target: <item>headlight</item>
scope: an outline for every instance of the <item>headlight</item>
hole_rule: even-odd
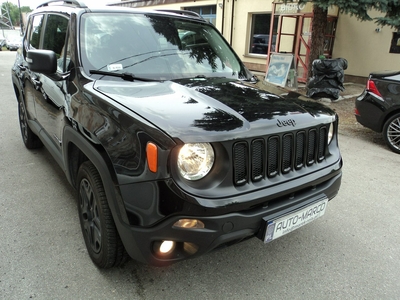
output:
[[[198,180],[204,177],[208,174],[212,167],[214,162],[214,151],[212,147],[209,143],[194,143],[192,144],[185,144],[180,150],[178,156],[178,163],[177,161],[179,171],[182,177],[188,180]]]
[[[334,134],[334,123],[330,123],[328,133],[328,144],[330,144],[333,138]]]

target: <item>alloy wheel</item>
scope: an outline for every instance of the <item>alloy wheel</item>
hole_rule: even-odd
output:
[[[102,245],[101,238],[102,234],[101,229],[101,220],[100,220],[98,204],[92,187],[90,183],[87,179],[82,179],[80,186],[80,202],[81,210],[80,208],[81,215],[83,222],[83,226],[85,234],[86,234],[91,247],[94,253],[98,254],[101,250]]]
[[[387,131],[387,139],[391,146],[396,149],[400,151],[400,116],[398,117],[393,119],[389,124]]]
[[[26,143],[28,139],[28,126],[26,116],[25,108],[22,102],[23,101],[19,101],[19,120],[21,132],[24,142]]]

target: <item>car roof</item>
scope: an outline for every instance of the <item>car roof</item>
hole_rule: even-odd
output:
[[[147,10],[137,9],[129,7],[115,6],[96,5],[88,7],[83,1],[75,0],[66,0],[62,1],[58,0],[49,0],[39,5],[32,13],[41,12],[55,12],[53,11],[60,12],[71,13],[75,11],[88,12],[102,13],[117,12],[115,13],[122,12],[134,13],[143,14],[153,14],[177,16],[190,19],[204,22],[209,23],[202,17],[198,13],[186,10]]]

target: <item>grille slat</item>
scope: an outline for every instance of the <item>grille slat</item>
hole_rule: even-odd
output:
[[[241,185],[245,184],[247,180],[248,166],[248,150],[247,143],[243,142],[239,142],[241,143],[236,143],[234,147],[233,158],[234,162],[233,167],[234,165],[234,183],[237,185]]]
[[[304,165],[304,146],[306,141],[306,137],[305,132],[298,132],[296,136],[296,152],[295,163],[295,167],[297,170],[303,167]]]
[[[277,137],[272,137],[268,139],[267,150],[268,148],[267,161],[267,169],[268,173],[267,176],[271,178],[277,175],[278,174],[279,166],[279,138]]]
[[[318,146],[318,162],[322,161],[325,157],[325,148],[327,137],[327,131],[326,127],[321,127],[320,130]]]
[[[254,181],[258,181],[262,179],[264,175],[264,169],[265,165],[264,154],[265,153],[264,146],[264,140],[260,139],[258,139],[252,142],[252,151],[251,155],[252,159],[252,180]]]
[[[307,165],[310,166],[315,163],[316,144],[316,131],[317,130],[313,129],[309,131],[308,139],[307,158]]]
[[[289,173],[292,167],[293,140],[293,136],[292,134],[288,134],[283,137],[282,150],[282,173],[284,174]]]
[[[266,178],[272,178],[280,174],[285,174],[311,166],[316,163],[324,160],[327,147],[327,128],[325,127],[316,128],[285,134],[282,136],[276,135],[259,138],[249,141],[244,141],[238,142],[233,145],[233,160],[234,184],[238,186],[251,182],[256,182]]]

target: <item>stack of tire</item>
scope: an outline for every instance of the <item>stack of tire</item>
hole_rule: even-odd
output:
[[[337,100],[341,91],[345,89],[343,84],[344,82],[344,72],[347,68],[348,64],[347,60],[343,58],[338,58],[336,59],[318,59],[313,61],[312,68],[312,73],[313,75],[310,79],[307,85],[307,96],[314,99],[325,98],[329,98],[332,100]]]

